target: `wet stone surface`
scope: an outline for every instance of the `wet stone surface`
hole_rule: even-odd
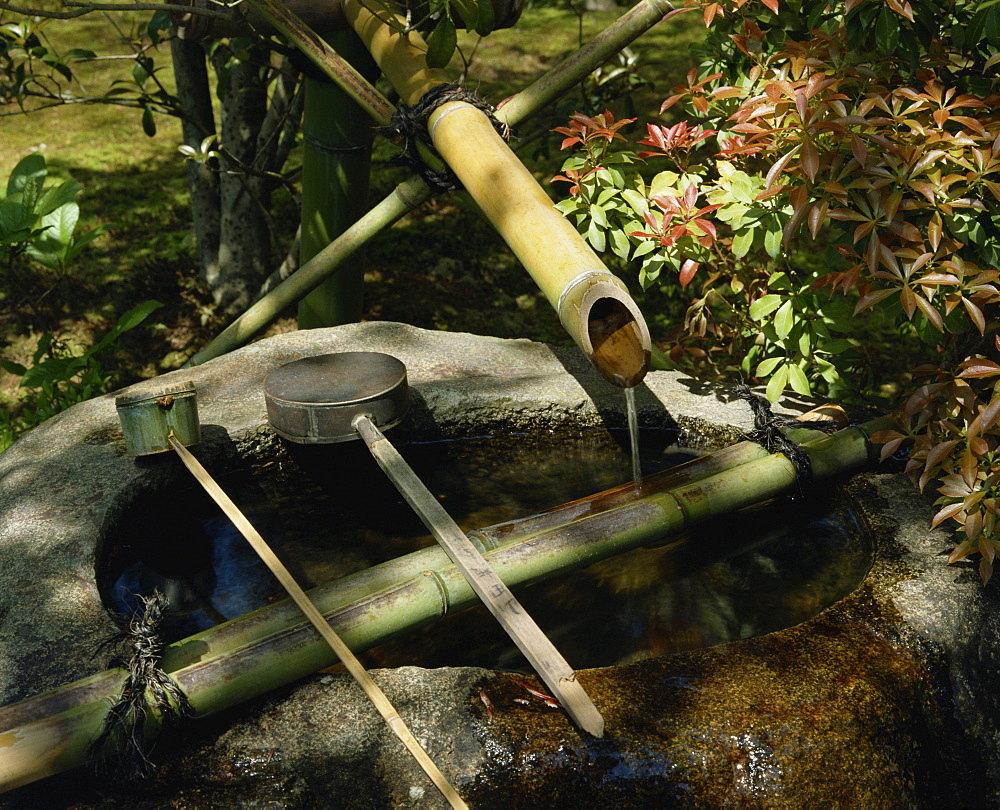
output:
[[[996,587],[981,588],[972,566],[947,566],[948,534],[926,529],[932,510],[897,473],[878,470],[855,475],[844,484],[874,535],[875,561],[858,590],[802,624],[759,637],[578,674],[608,723],[604,740],[585,739],[558,709],[536,696],[537,678],[473,668],[375,670],[375,677],[440,767],[474,807],[996,807],[998,772],[996,663],[1000,649]],[[1,807],[435,807],[446,806],[350,678],[336,672],[318,674],[206,719],[188,721],[162,737],[153,753],[158,772],[146,782],[131,783],[77,769],[0,796]],[[176,464],[128,459],[118,436],[112,397],[73,407],[0,457],[0,705],[98,671],[93,648],[113,627],[103,614],[93,574],[104,532],[135,498],[182,478]],[[198,456],[214,471],[273,451],[258,387],[270,368],[308,354],[350,349],[388,351],[406,362],[415,394],[407,430],[428,437],[468,435],[476,425],[549,426],[570,423],[597,427],[623,424],[622,397],[587,369],[578,356],[535,344],[428,332],[390,324],[366,324],[275,338],[174,377],[196,382],[205,437]],[[642,422],[678,430],[691,444],[725,444],[749,426],[742,408],[675,375],[656,374],[639,394]]]

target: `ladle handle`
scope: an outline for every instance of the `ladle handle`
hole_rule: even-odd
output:
[[[171,430],[168,440],[187,468],[238,529],[297,605],[311,622],[365,692],[387,723],[453,808],[467,809],[467,805],[412,734],[396,710],[356,657],[330,625],[243,513],[193,455],[177,439]]]
[[[573,720],[579,726],[595,737],[603,737],[604,720],[567,662],[483,556],[370,418],[358,414],[352,423],[382,469],[431,532],[469,584],[509,635]]]

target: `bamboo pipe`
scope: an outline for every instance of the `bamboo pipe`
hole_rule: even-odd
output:
[[[196,366],[244,345],[279,317],[280,313],[338,270],[344,260],[386,228],[430,198],[432,192],[420,177],[412,176],[397,187],[352,227],[236,319],[204,348],[193,356],[185,366]],[[576,53],[568,57],[533,82],[495,113],[497,118],[513,127],[535,114],[584,78],[593,70],[658,22],[676,13],[668,0],[643,0]],[[331,71],[320,64],[320,68],[333,79]]]
[[[724,472],[573,522],[487,553],[490,565],[509,586],[525,584],[662,539],[664,533],[693,527],[717,510],[731,510],[774,497],[795,487],[795,469],[783,455],[770,455]],[[125,673],[121,669],[97,674],[61,688],[0,708],[0,792],[83,764],[89,742],[99,734],[109,702]],[[171,672],[200,716],[225,709],[333,664],[328,646],[317,638],[309,623],[300,623],[215,654],[206,651],[206,638],[227,630],[227,624],[172,645],[174,649],[192,648],[174,659],[187,657],[188,664]],[[476,602],[475,592],[439,549],[418,552],[420,563],[400,581],[373,568],[330,584],[328,590],[348,592],[360,576],[382,589],[332,610],[325,609],[324,617],[352,649],[363,649]],[[885,417],[803,445],[813,464],[815,481],[865,464],[871,455],[867,435],[895,424]],[[261,610],[228,624],[260,625],[265,612],[282,609],[278,606]],[[424,565],[434,553],[444,559],[440,568]],[[398,570],[399,560],[384,567]]]
[[[491,549],[529,538],[544,531],[557,529],[582,518],[601,513],[633,501],[697,481],[767,456],[769,451],[754,442],[742,441],[705,456],[693,459],[653,475],[623,484],[595,495],[587,496],[534,515],[515,519],[472,531],[468,535],[484,547]],[[795,428],[786,431],[786,436],[797,443],[807,442],[817,437],[816,430]]]
[[[435,110],[426,124],[436,149],[516,255],[557,312],[565,329],[600,373],[617,387],[637,386],[649,368],[651,343],[647,325],[623,283],[611,274],[574,227],[554,207],[551,200],[500,137],[483,111],[463,102],[451,102]],[[449,82],[446,72],[426,67],[426,43],[413,31],[401,35],[402,22],[385,9],[371,10],[355,0],[342,0],[345,17],[365,43],[381,70],[406,103],[413,105],[432,87]]]
[[[303,140],[299,261],[305,263],[333,241],[364,214],[369,206],[369,189],[373,135],[372,119],[336,83],[306,75],[304,112],[301,128]],[[299,329],[332,326],[360,321],[363,315],[365,251],[356,251],[342,269],[298,302],[297,320]],[[349,64],[372,75],[377,72],[369,54],[352,31],[345,30],[328,39]]]

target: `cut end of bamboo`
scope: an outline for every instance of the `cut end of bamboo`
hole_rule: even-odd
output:
[[[557,309],[563,325],[575,340],[593,366],[611,383],[621,388],[631,388],[640,383],[649,369],[651,356],[651,341],[648,328],[639,309],[619,280],[608,272],[587,272],[572,281],[562,292]]]
[[[579,727],[594,737],[602,738],[604,734],[604,719],[579,681],[575,677],[571,679],[565,678],[560,680],[559,698],[566,712]]]

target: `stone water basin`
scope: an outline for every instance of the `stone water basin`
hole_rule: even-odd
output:
[[[520,600],[577,668],[605,666],[752,637],[801,623],[856,589],[870,566],[872,547],[856,506],[830,493],[810,500],[783,500],[723,517],[684,537],[672,536],[524,589]],[[435,544],[433,538],[360,443],[304,447],[283,443],[275,457],[225,479],[224,487],[287,564],[298,582],[307,589]],[[107,605],[124,616],[139,610],[139,598],[159,588],[171,598],[173,608],[164,625],[165,638],[172,642],[285,597],[283,590],[226,516],[194,483],[147,494],[129,506],[106,534],[98,565],[98,584]],[[628,432],[590,429],[401,444],[400,451],[465,532],[524,517],[629,482]],[[531,667],[485,608],[479,605],[368,651],[365,657],[370,666],[475,666],[531,673]],[[642,430],[643,471],[649,476],[700,455],[672,444],[676,430]],[[148,515],[169,500],[171,512],[151,525]]]
[[[474,807],[595,806],[989,806],[995,798],[996,756],[992,733],[997,714],[992,681],[996,638],[992,591],[980,589],[971,570],[945,565],[948,536],[926,530],[929,509],[895,473],[877,470],[842,481],[839,487],[861,510],[874,547],[873,565],[856,589],[800,624],[703,649],[678,651],[625,663],[597,662],[579,675],[608,723],[604,740],[586,739],[558,712],[523,688],[530,677],[480,666],[377,669],[375,677],[444,772]],[[92,651],[113,628],[102,609],[97,572],[108,537],[131,507],[184,479],[179,465],[130,459],[124,451],[111,396],[72,408],[0,456],[0,703],[8,703],[99,670]],[[438,807],[442,801],[346,675],[322,673],[212,717],[186,723],[154,751],[160,769],[152,780],[129,785],[73,771],[3,795],[6,806],[243,806],[261,801],[288,807]],[[205,438],[198,455],[213,472],[249,467],[274,454],[275,440],[267,429],[260,384],[270,369],[305,355],[350,350],[386,351],[407,363],[414,410],[393,441],[481,435],[493,426],[509,431],[617,427],[623,424],[621,393],[600,380],[576,353],[531,343],[427,332],[393,324],[362,324],[272,338],[170,379],[192,379],[197,386]],[[654,373],[639,394],[643,424],[672,432],[682,445],[701,447],[731,443],[748,424],[741,406],[676,374]]]

